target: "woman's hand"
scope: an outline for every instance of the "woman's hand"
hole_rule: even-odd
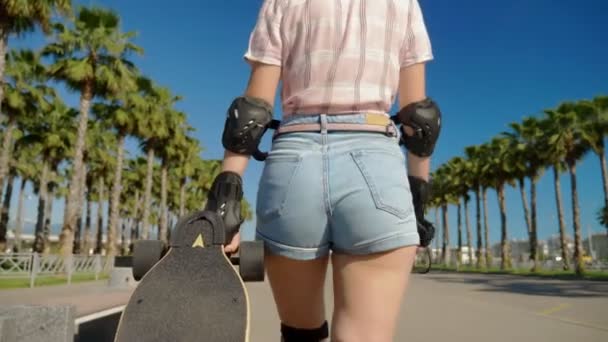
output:
[[[233,253],[237,252],[240,244],[240,231],[233,236],[233,237],[231,241],[228,245],[224,246],[224,252],[227,253]]]

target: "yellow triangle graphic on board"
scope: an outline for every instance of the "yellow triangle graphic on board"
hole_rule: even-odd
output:
[[[199,247],[204,248],[204,243],[203,238],[201,234],[199,234],[192,246],[193,247]]]

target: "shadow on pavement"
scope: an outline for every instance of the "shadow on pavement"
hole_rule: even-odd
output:
[[[497,275],[456,275],[450,276],[434,275],[428,278],[436,281],[446,283],[458,283],[478,285],[477,291],[492,292],[504,292],[529,295],[571,297],[575,298],[596,297],[608,297],[608,282],[596,282],[580,280],[567,280],[537,279],[523,278],[515,276]]]
[[[74,338],[74,342],[110,342],[114,341],[114,337],[120,318],[121,312],[84,323],[79,325],[77,333]]]

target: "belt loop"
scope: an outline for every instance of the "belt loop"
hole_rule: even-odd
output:
[[[391,120],[390,120],[386,127],[386,132],[387,136],[394,137],[398,137],[399,132],[398,132],[399,130],[395,123]],[[391,131],[391,127],[393,128],[392,133]]]
[[[326,134],[327,134],[328,130],[327,129],[327,115],[325,114],[320,114],[320,125],[321,133]]]

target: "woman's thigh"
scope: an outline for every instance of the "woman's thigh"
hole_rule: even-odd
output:
[[[385,252],[377,253],[370,255],[352,255],[333,253],[332,258],[332,264],[334,288],[334,309],[332,325],[332,341],[347,341],[351,342],[364,341],[393,342],[396,324],[408,285],[412,266],[416,251],[416,246],[409,246]]]
[[[325,189],[323,179],[323,163],[319,134],[288,134],[275,140],[264,167],[260,181],[256,207],[256,228],[257,238],[265,242],[266,249],[265,266],[281,323],[290,327],[302,329],[314,329],[320,327],[326,319],[323,291],[326,275],[330,247]]]
[[[396,322],[407,286],[419,239],[411,194],[408,182],[405,158],[395,139],[380,135],[361,134],[356,137],[356,143],[344,145],[344,142],[354,138],[347,135],[336,136],[334,152],[330,157],[330,181],[332,212],[330,222],[332,241],[332,257],[334,288],[334,308],[332,341],[392,341]]]
[[[265,266],[281,323],[291,327],[302,329],[315,329],[320,327],[326,320],[324,289],[329,256],[325,256],[314,260],[296,260],[269,253],[266,257]]]

